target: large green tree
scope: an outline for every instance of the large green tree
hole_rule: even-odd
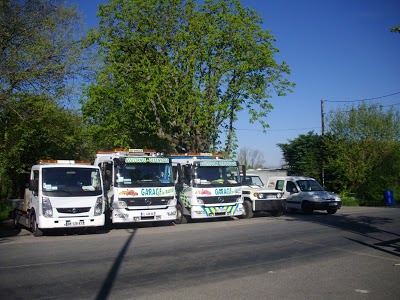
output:
[[[288,163],[289,168],[287,173],[294,175],[308,176],[316,179],[322,181],[322,168],[325,154],[324,153],[325,150],[323,140],[321,136],[311,131],[306,134],[302,134],[287,143],[281,143],[276,145],[282,150],[284,160]]]
[[[383,192],[388,189],[394,190],[398,196],[400,191],[400,112],[393,107],[384,107],[380,105],[363,103],[358,106],[353,106],[348,108],[331,111],[328,117],[329,131],[333,137],[326,142],[331,154],[327,162],[327,167],[334,176],[336,186],[341,190],[364,195],[369,204],[382,203]]]
[[[20,196],[26,174],[30,166],[41,158],[78,158],[88,151],[83,149],[87,144],[84,134],[82,119],[77,113],[65,107],[71,106],[69,101],[74,81],[90,74],[83,55],[81,42],[82,33],[81,18],[75,6],[69,6],[62,0],[0,0],[0,195],[1,199]]]
[[[142,146],[160,148],[172,151],[205,151],[224,150],[229,154],[235,146],[235,123],[239,111],[246,109],[250,115],[250,122],[258,121],[267,129],[266,117],[272,106],[267,100],[274,95],[283,95],[294,86],[285,76],[291,72],[285,62],[279,63],[273,59],[278,49],[273,46],[274,38],[268,30],[262,30],[260,16],[253,10],[243,7],[238,0],[207,0],[201,3],[191,0],[142,1],[138,0],[112,0],[107,4],[101,5],[98,14],[100,21],[99,30],[93,30],[91,36],[93,43],[98,44],[104,65],[95,82],[88,90],[88,99],[83,105],[83,110],[93,134],[98,137],[107,136],[106,140],[99,139],[102,147],[125,146]]]

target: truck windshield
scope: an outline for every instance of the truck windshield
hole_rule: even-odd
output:
[[[207,167],[199,166],[194,168],[194,184],[198,186],[199,185],[210,185],[210,184],[214,185],[235,186],[240,185],[239,176],[239,168],[230,166],[218,166],[220,167],[215,166]]]
[[[54,167],[50,168],[42,168],[42,187],[43,195],[49,196],[62,197],[93,196],[102,195],[102,190],[99,170],[95,168],[65,167]]]
[[[298,180],[296,181],[301,191],[324,191],[324,189],[317,181],[313,180]]]
[[[115,181],[118,187],[150,186],[172,186],[173,182],[171,168],[170,164],[162,163],[128,163],[121,165],[116,166],[116,175]]]
[[[251,185],[264,186],[264,184],[260,178],[259,176],[249,175],[248,175],[245,177],[242,176],[242,183],[245,185]]]

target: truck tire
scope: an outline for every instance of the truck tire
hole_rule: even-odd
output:
[[[15,229],[20,229],[21,227],[19,223],[18,222],[18,212],[19,211],[15,210],[13,212],[13,224]]]
[[[34,213],[31,217],[31,230],[34,236],[37,237],[43,236],[43,231],[39,228],[37,223],[35,214]]]
[[[252,207],[252,203],[250,201],[246,200],[243,204],[244,212],[242,216],[243,220],[244,219],[252,218],[254,214],[253,211]]]
[[[334,214],[338,211],[337,210],[336,208],[329,208],[328,210],[327,208],[327,213],[330,214]]]
[[[279,217],[283,215],[283,211],[281,210],[277,210],[279,211],[272,211],[271,213],[273,217]]]
[[[173,222],[176,224],[186,224],[188,221],[188,217],[184,215],[182,206],[181,205],[177,205],[177,217],[175,221]]]

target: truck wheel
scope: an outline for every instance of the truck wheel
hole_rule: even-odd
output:
[[[327,208],[327,213],[330,214],[334,214],[338,211],[337,210],[336,208],[329,208],[328,210]]]
[[[183,212],[183,209],[181,205],[177,205],[177,217],[175,221],[173,222],[176,224],[186,224],[188,220],[188,217],[185,216]]]
[[[301,203],[303,204],[301,205],[303,213],[306,214],[312,214],[313,212],[313,210],[310,203],[306,201]]]
[[[272,211],[271,213],[273,217],[279,217],[283,215],[283,211],[281,210],[277,211]]]
[[[16,210],[14,210],[13,215],[13,224],[16,229],[19,229],[20,228],[20,224],[18,222],[18,211]]]
[[[43,232],[39,227],[38,229],[38,225],[37,223],[35,214],[33,214],[31,218],[31,230],[34,236],[37,237],[43,236]]]
[[[243,215],[242,216],[243,220],[244,219],[252,218],[254,214],[252,209],[252,205],[250,201],[244,201],[243,205],[244,211]]]

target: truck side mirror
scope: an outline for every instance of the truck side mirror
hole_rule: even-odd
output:
[[[191,165],[186,165],[184,168],[184,177],[189,180],[191,180],[193,173]]]
[[[242,176],[242,178],[245,178],[246,176],[246,166],[244,165],[240,165],[239,168],[239,170]]]
[[[37,179],[32,179],[31,181],[30,179],[29,186],[29,190],[35,192],[33,193],[37,193],[38,192],[39,182]]]
[[[180,163],[178,163],[176,167],[177,169],[178,179],[178,183],[182,183],[184,175],[182,169],[182,167]]]
[[[105,179],[104,182],[104,188],[106,191],[110,190],[111,186],[111,181],[109,179]]]

